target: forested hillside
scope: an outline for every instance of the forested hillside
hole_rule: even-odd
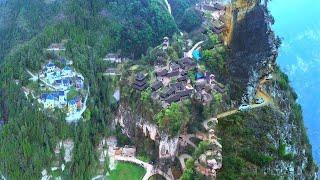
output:
[[[59,21],[64,16],[61,13],[63,6],[62,0],[52,1],[34,0],[30,1],[10,0],[4,0],[0,2],[0,60],[1,61],[11,48],[18,44],[22,43],[29,40],[43,30],[44,27],[55,22]]]
[[[18,179],[22,177],[29,180],[40,176],[41,170],[49,165],[53,158],[53,149],[59,139],[73,138],[75,142],[74,159],[67,174],[74,179],[87,179],[92,176],[93,171],[96,167],[97,158],[93,150],[93,146],[100,137],[109,133],[108,125],[111,119],[112,111],[114,107],[111,94],[113,90],[112,79],[101,76],[105,69],[105,65],[102,60],[106,53],[120,49],[123,54],[132,57],[138,57],[147,50],[148,46],[153,46],[165,36],[170,36],[178,30],[173,19],[157,0],[151,1],[128,0],[102,1],[96,0],[86,1],[75,0],[68,1],[63,10],[63,20],[52,24],[47,24],[43,30],[29,41],[14,47],[12,51],[6,56],[0,70],[0,100],[1,104],[0,119],[4,119],[7,124],[0,133],[0,172],[10,179]],[[89,116],[90,121],[84,122],[75,127],[69,126],[65,123],[63,115],[57,111],[58,115],[52,116],[51,112],[38,111],[37,103],[27,100],[22,92],[21,87],[26,85],[29,77],[25,70],[39,70],[41,66],[50,56],[43,50],[51,44],[65,39],[68,43],[66,45],[66,58],[74,60],[74,65],[86,78],[90,87],[90,99],[88,103]],[[9,33],[4,32],[17,29],[13,18],[13,25],[2,32],[6,34],[10,40],[19,35],[25,37],[28,31],[21,31]],[[13,8],[32,8],[27,4],[12,3]],[[21,13],[20,18],[33,19]],[[0,48],[4,52],[10,47]],[[39,0],[38,5],[44,5]],[[33,29],[31,25],[26,29]],[[2,41],[2,45],[8,45]],[[12,41],[12,45],[18,42]],[[35,20],[32,25],[39,21]]]
[[[174,17],[178,26],[182,31],[186,31],[189,32],[197,28],[201,25],[202,21],[201,13],[196,10],[195,11],[194,5],[196,4],[197,0],[169,0],[169,2],[173,10],[172,14]]]

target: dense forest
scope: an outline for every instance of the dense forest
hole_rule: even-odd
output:
[[[93,0],[89,1],[72,0],[63,3],[63,8],[55,4],[58,9],[52,9],[52,12],[41,12],[49,6],[42,1],[31,3],[19,3],[20,1],[7,2],[1,5],[12,6],[12,12],[7,12],[14,17],[6,17],[5,21],[9,21],[13,24],[2,28],[1,33],[6,34],[7,38],[13,41],[8,44],[5,39],[1,39],[1,54],[6,55],[0,69],[0,100],[1,104],[0,119],[4,119],[7,123],[0,133],[0,167],[2,174],[11,179],[17,179],[21,177],[32,179],[39,176],[44,167],[48,167],[53,158],[53,150],[58,140],[69,138],[73,138],[75,142],[74,159],[70,165],[69,176],[75,179],[87,179],[91,177],[97,161],[93,148],[102,136],[110,134],[110,129],[107,128],[115,106],[112,97],[113,90],[112,79],[107,78],[102,75],[106,67],[102,60],[106,53],[121,50],[122,54],[134,58],[146,52],[147,48],[159,43],[164,36],[170,36],[177,31],[177,27],[173,19],[158,1],[121,0],[107,1]],[[27,100],[22,92],[21,87],[26,85],[29,78],[25,70],[39,70],[41,66],[51,56],[44,52],[44,48],[48,47],[51,43],[67,40],[65,57],[74,61],[74,66],[85,76],[90,88],[90,99],[88,103],[88,108],[90,112],[90,121],[80,123],[76,126],[69,126],[64,120],[64,115],[56,109],[54,117],[51,112],[39,111],[37,103]],[[55,16],[56,12],[60,13],[61,20],[46,24],[46,21],[31,18],[44,17],[46,13],[50,16]],[[25,31],[16,29],[22,22],[17,20],[16,13],[20,14],[19,19],[24,18],[31,22],[22,21],[27,24]],[[20,44],[7,53],[9,48],[16,44]],[[28,8],[34,9],[25,14]],[[16,35],[16,39],[11,37]],[[24,43],[19,43],[31,39]],[[15,80],[19,80],[18,85]],[[43,31],[39,31],[44,27]]]

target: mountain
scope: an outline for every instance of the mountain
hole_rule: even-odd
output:
[[[279,70],[275,62],[280,41],[269,28],[272,18],[266,6],[257,1],[239,0],[212,8],[208,1],[193,1],[169,0],[167,5],[163,0],[102,0],[38,1],[29,2],[13,1],[1,1],[0,31],[8,41],[1,40],[2,62],[0,66],[0,122],[5,122],[0,131],[0,174],[9,179],[32,179],[47,178],[80,179],[105,178],[116,179],[140,179],[144,177],[175,179],[269,179],[288,178],[313,179],[317,168],[313,161],[311,148],[303,123],[300,106],[296,102],[297,97],[288,82],[288,77]],[[213,22],[206,9],[220,16]]]

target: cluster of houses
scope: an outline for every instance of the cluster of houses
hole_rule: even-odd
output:
[[[193,59],[188,57],[184,57],[176,62],[170,62],[167,64],[163,58],[158,58],[158,61],[154,71],[155,78],[154,82],[149,84],[147,78],[148,74],[144,74],[140,72],[136,74],[135,80],[132,85],[133,88],[139,91],[143,91],[149,87],[152,89],[152,99],[160,102],[163,108],[164,108],[171,104],[193,96],[199,101],[206,103],[212,101],[212,91],[222,93],[224,93],[224,87],[220,84],[215,81],[214,75],[207,72],[201,72],[197,67],[197,63]],[[195,81],[191,83],[190,73],[195,76]]]
[[[45,93],[41,94],[39,101],[43,104],[45,109],[62,108],[67,107],[68,113],[73,113],[79,111],[83,107],[82,100],[82,95],[78,92],[84,88],[84,77],[80,74],[74,71],[70,66],[66,66],[62,69],[58,68],[53,62],[49,61],[43,68],[42,71],[39,75],[39,78],[42,83],[40,85],[44,91],[44,87],[49,87],[50,91]],[[71,99],[67,99],[67,95],[71,90],[78,93],[77,95]]]
[[[225,21],[224,17],[226,10],[226,8],[221,1],[217,0],[203,0],[195,6],[197,7],[196,8],[205,14],[209,13],[210,14],[212,18],[210,22],[208,22],[208,24],[215,33],[218,34],[222,33],[225,29]]]
[[[222,145],[218,142],[218,138],[215,134],[215,126],[216,126],[218,122],[216,118],[212,118],[206,123],[211,122],[212,124],[210,127],[208,124],[204,126],[208,133],[203,139],[203,140],[207,140],[209,143],[210,148],[202,154],[199,157],[195,162],[196,170],[202,174],[208,177],[211,177],[211,179],[216,179],[216,175],[217,171],[218,170],[222,168]]]

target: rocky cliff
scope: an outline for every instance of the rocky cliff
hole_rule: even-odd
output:
[[[155,153],[156,159],[162,160],[171,159],[173,160],[176,155],[178,148],[178,137],[170,137],[165,133],[159,130],[158,126],[152,123],[138,114],[131,111],[130,108],[124,106],[120,106],[117,116],[114,123],[120,125],[123,134],[134,140],[135,137],[141,137],[141,134],[143,134],[142,138],[144,137],[145,139],[141,139],[139,140],[151,139],[157,145],[158,157]]]
[[[228,43],[231,52],[229,61],[228,61],[231,84],[231,95],[232,99],[238,100],[242,98],[242,102],[247,102],[251,101],[255,93],[255,90],[259,81],[259,78],[269,73],[268,66],[274,64],[277,55],[276,50],[277,42],[275,37],[270,28],[272,21],[268,20],[270,16],[266,7],[255,1],[246,1],[240,0],[232,3],[228,15],[230,23],[230,30],[228,37],[231,37]]]
[[[227,177],[232,177],[237,179],[242,177],[267,178],[310,179],[315,179],[317,170],[313,160],[311,149],[304,125],[300,107],[296,102],[296,95],[289,84],[287,76],[280,71],[276,65],[277,51],[281,42],[270,28],[274,21],[267,8],[267,1],[261,2],[257,0],[237,0],[233,1],[227,12],[227,21],[229,23],[225,37],[227,43],[230,49],[230,58],[228,61],[231,98],[239,103],[251,103],[255,97],[258,90],[265,92],[270,95],[271,100],[268,107],[256,109],[250,112],[233,116],[220,120],[224,122],[220,124],[220,137],[222,140],[224,162],[223,163],[223,168],[218,174],[218,178],[223,179]],[[272,81],[261,84],[262,80],[272,73]],[[251,175],[247,174],[248,169],[253,172]],[[238,170],[233,172],[233,164]]]

